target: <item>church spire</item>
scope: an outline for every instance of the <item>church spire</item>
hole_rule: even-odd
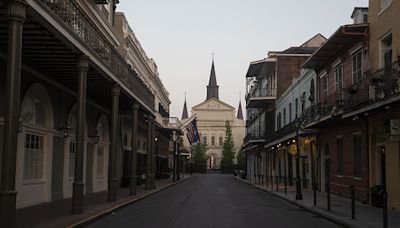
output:
[[[214,58],[213,56],[211,71],[209,81],[209,83],[207,87],[207,98],[206,100],[213,98],[219,99],[219,87],[217,84],[215,71],[214,62]]]
[[[188,119],[188,114],[186,100],[186,91],[185,93],[185,98],[184,105],[183,109],[182,118],[181,120]]]
[[[241,101],[239,101],[238,113],[237,114],[237,119],[243,120],[244,118],[243,117],[243,113],[242,108]]]

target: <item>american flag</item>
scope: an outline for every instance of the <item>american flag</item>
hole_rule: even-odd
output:
[[[186,129],[187,138],[188,138],[190,144],[196,143],[199,142],[199,134],[197,126],[196,118],[195,118],[187,125],[185,129]]]

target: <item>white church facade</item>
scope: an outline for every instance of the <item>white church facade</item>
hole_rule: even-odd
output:
[[[209,83],[207,87],[207,97],[205,101],[192,107],[191,111],[191,115],[189,118],[187,111],[186,100],[185,102],[182,117],[183,126],[196,117],[201,142],[207,144],[207,150],[206,154],[207,158],[207,170],[219,170],[222,157],[222,150],[226,135],[226,121],[228,121],[232,131],[232,135],[235,146],[235,157],[242,146],[245,133],[245,121],[244,123],[241,104],[239,103],[238,111],[236,116],[235,108],[219,99],[219,87],[217,84],[214,64],[213,60]],[[184,137],[184,146],[187,148],[191,147],[186,137]]]

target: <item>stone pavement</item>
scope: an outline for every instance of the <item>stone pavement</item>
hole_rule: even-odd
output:
[[[277,192],[275,183],[272,190],[271,185],[267,188],[265,182],[261,185],[258,183],[251,183],[244,179],[236,178],[242,181],[290,202],[304,209],[326,218],[337,223],[347,227],[374,228],[384,227],[382,218],[383,212],[382,208],[373,207],[356,201],[355,208],[355,220],[351,219],[351,200],[347,198],[342,197],[331,194],[331,211],[327,211],[327,196],[325,193],[317,192],[317,206],[314,206],[314,199],[313,192],[307,189],[302,189],[303,200],[295,200],[296,188],[293,186],[287,186],[287,194],[284,193],[284,185],[280,185]],[[388,217],[388,226],[391,228],[400,228],[400,211],[390,211],[389,208]]]
[[[46,203],[16,210],[16,227],[70,227],[83,225],[89,221],[94,220],[130,204],[136,201],[146,197],[185,180],[189,177],[185,175],[186,176],[179,181],[173,183],[171,179],[156,180],[156,189],[147,191],[144,190],[144,185],[137,185],[137,194],[133,196],[129,196],[129,188],[122,188],[118,190],[117,202],[107,202],[107,192],[94,193],[85,196],[84,209],[84,214],[74,215],[70,213],[71,209],[72,200],[70,199],[61,200],[56,202]]]

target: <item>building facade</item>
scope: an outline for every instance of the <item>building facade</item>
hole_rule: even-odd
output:
[[[117,1],[31,1],[13,0],[0,3],[1,20],[0,34],[7,39],[0,41],[0,192],[0,227],[12,227],[15,223],[15,209],[68,198],[72,198],[72,213],[83,213],[85,195],[96,192],[108,191],[108,201],[116,201],[117,191],[123,181],[124,163],[132,171],[128,173],[130,194],[135,194],[137,181],[137,151],[146,153],[144,172],[146,176],[146,189],[154,189],[156,138],[159,116],[165,116],[169,109],[168,93],[160,88],[161,94],[157,95],[151,84],[142,79],[147,76],[136,70],[139,64],[151,69],[156,66],[149,61],[133,62],[129,64],[119,48],[124,45],[124,37],[120,33],[114,18]],[[124,154],[121,145],[131,148],[131,153]],[[143,54],[133,53],[138,59],[143,58]],[[123,135],[123,128],[130,135]],[[160,102],[164,110],[155,108],[160,106]]]
[[[226,122],[229,122],[232,132],[233,139],[235,146],[235,158],[242,145],[245,132],[245,127],[240,102],[237,116],[235,112],[235,108],[224,102],[219,99],[219,87],[217,84],[214,64],[214,60],[211,69],[210,79],[207,88],[207,99],[203,102],[192,107],[191,117],[182,120],[184,126],[194,118],[197,118],[197,124],[201,142],[207,145],[207,170],[219,170],[222,157],[222,148],[226,135]],[[184,144],[186,148],[190,148],[189,142],[185,136],[184,138]],[[187,110],[183,109],[183,118],[186,117]],[[186,108],[186,100],[184,105]]]

